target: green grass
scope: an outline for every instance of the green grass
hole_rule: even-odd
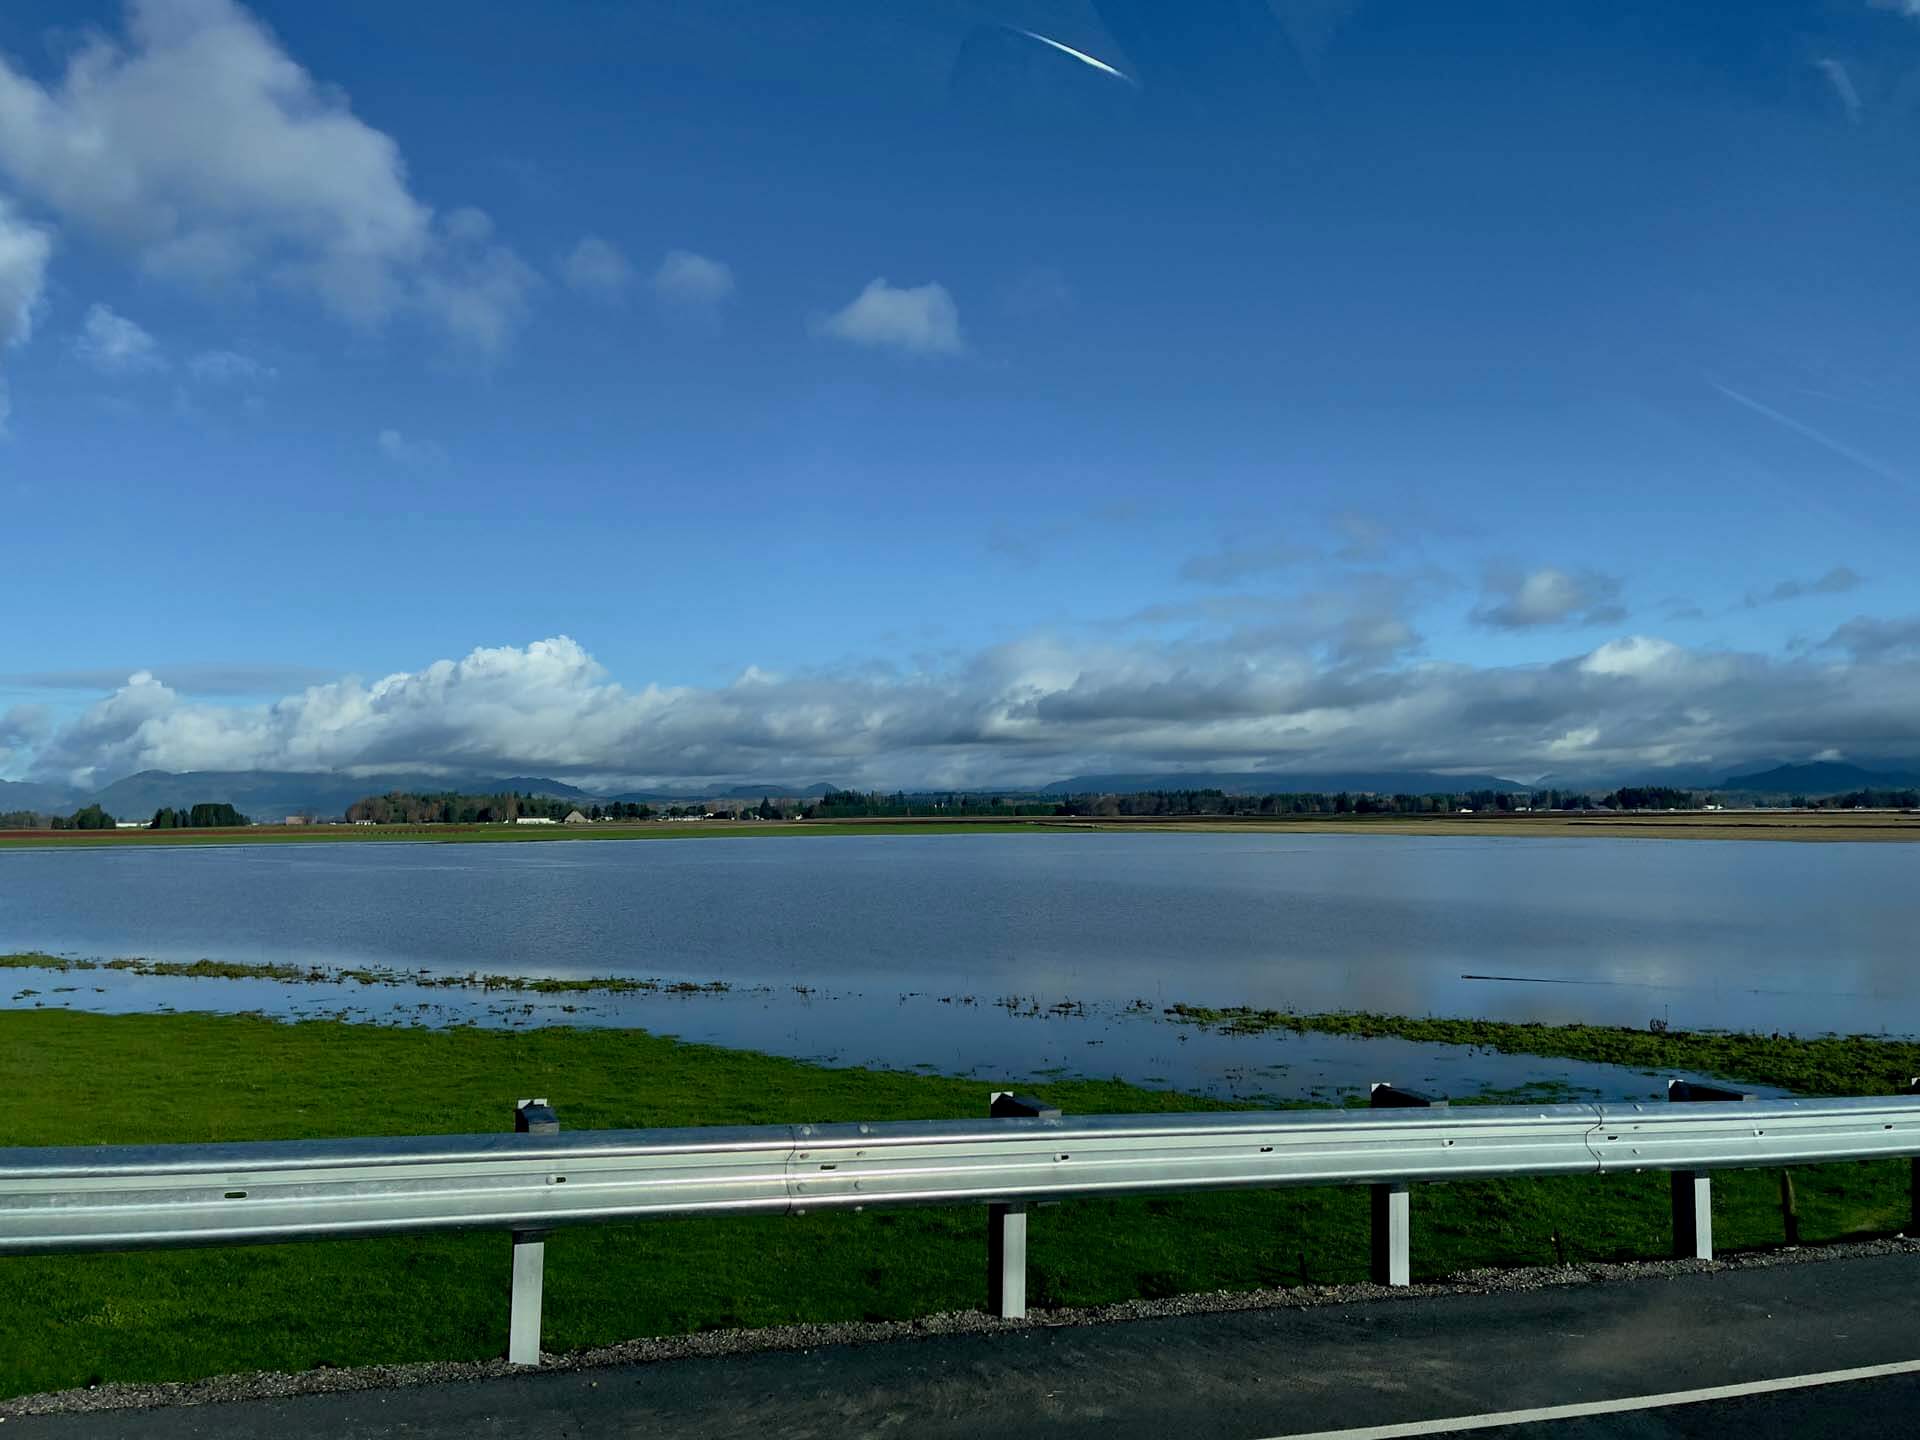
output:
[[[982,1115],[987,1082],[830,1068],[614,1030],[429,1031],[204,1015],[107,1017],[57,1012],[0,1012],[0,1083],[8,1144],[28,1145],[193,1141],[505,1130],[517,1095],[549,1095],[568,1129]],[[14,1394],[96,1381],[177,1379],[239,1370],[498,1356],[504,1348],[508,1240],[486,1234],[123,1255],[15,1258],[0,1264],[0,1393]],[[545,1340],[555,1350],[726,1325],[911,1316],[984,1303],[985,1233],[981,1207],[856,1215],[680,1220],[561,1231],[548,1243]],[[1180,1291],[1358,1280],[1366,1273],[1366,1196],[1359,1190],[1317,1189],[1166,1199],[1068,1202],[1033,1214],[1030,1293],[1036,1306],[1094,1303]],[[1661,1255],[1668,1242],[1664,1176],[1420,1186],[1414,1199],[1416,1279],[1476,1265]],[[1883,1163],[1796,1171],[1803,1234],[1809,1241],[1897,1228],[1906,1221],[1906,1165]],[[1716,1232],[1723,1249],[1779,1242],[1775,1175],[1756,1171],[1716,1179]],[[1061,1080],[1039,1088],[1071,1113],[1224,1108],[1199,1099],[1108,1082]]]

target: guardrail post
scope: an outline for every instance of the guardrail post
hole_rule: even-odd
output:
[[[1410,1192],[1407,1184],[1397,1182],[1370,1185],[1371,1219],[1370,1277],[1375,1284],[1402,1288],[1410,1284]],[[1369,1088],[1370,1108],[1446,1108],[1448,1101],[1378,1081]]]
[[[989,1204],[988,1247],[989,1311],[1003,1318],[1025,1318],[1026,1310],[1027,1205],[1024,1201]],[[1059,1118],[1061,1110],[1033,1097],[1009,1092],[990,1092],[989,1116],[993,1118],[1025,1117],[1034,1118]]]
[[[1911,1212],[1909,1234],[1920,1235],[1920,1157],[1915,1157],[1910,1162],[1910,1200]],[[1920,1077],[1911,1077],[1906,1088],[1906,1093],[1920,1095]]]
[[[540,1361],[541,1316],[543,1292],[545,1230],[517,1231],[512,1232],[511,1299],[507,1361],[514,1365],[537,1366]],[[515,1132],[542,1135],[558,1134],[560,1128],[557,1116],[545,1097],[519,1100],[514,1109]]]
[[[1714,1254],[1713,1243],[1710,1174],[1697,1170],[1676,1170],[1670,1173],[1673,1249],[1674,1258],[1711,1260]],[[1668,1102],[1738,1102],[1756,1099],[1753,1093],[1705,1083],[1676,1079],[1668,1082]]]

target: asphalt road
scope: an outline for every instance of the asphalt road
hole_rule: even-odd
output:
[[[1384,1426],[1411,1426],[1394,1434],[1463,1434],[1449,1419],[1506,1414],[1515,1424],[1483,1419],[1470,1433],[1535,1440],[1715,1436],[1770,1437],[1920,1433],[1920,1364],[1909,1372],[1767,1393],[1539,1420],[1509,1412],[1582,1405],[1920,1361],[1920,1256],[1880,1256],[1599,1285],[1203,1316],[709,1359],[381,1391],[154,1410],[18,1418],[5,1424],[4,1440],[133,1437],[149,1440],[334,1437],[369,1440],[561,1440],[565,1437],[887,1437],[1046,1440],[1264,1440]]]

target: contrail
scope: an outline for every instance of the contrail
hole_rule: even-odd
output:
[[[1759,401],[1716,381],[1708,380],[1709,386],[1725,397],[1809,439],[1881,478],[1904,486],[1909,483],[1907,477],[1817,429],[1770,407]]]
[[[1138,85],[1132,77],[1100,59],[1046,36],[1017,27],[1009,27],[1017,33],[1051,47],[1089,66],[1132,85]]]
[[[1836,58],[1825,58],[1814,61],[1816,67],[1823,71],[1831,83],[1847,114],[1849,122],[1857,125],[1862,115],[1862,102],[1858,92],[1844,63]]]

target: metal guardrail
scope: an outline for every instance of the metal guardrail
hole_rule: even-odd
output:
[[[1406,1091],[1376,1086],[1373,1109],[1067,1117],[1020,1096],[994,1096],[995,1119],[562,1133],[546,1102],[521,1102],[514,1134],[244,1143],[0,1150],[0,1256],[274,1242],[484,1228],[512,1231],[515,1245],[509,1359],[537,1364],[542,1245],[546,1232],[563,1226],[678,1214],[800,1214],[808,1211],[973,1203],[992,1207],[990,1289],[1000,1314],[1024,1315],[1026,1206],[1071,1198],[1316,1185],[1374,1186],[1374,1275],[1384,1283],[1407,1284],[1410,1228],[1408,1184],[1493,1177],[1673,1171],[1676,1250],[1711,1257],[1710,1170],[1920,1156],[1920,1096],[1764,1101],[1676,1081],[1675,1102],[1453,1108]]]

